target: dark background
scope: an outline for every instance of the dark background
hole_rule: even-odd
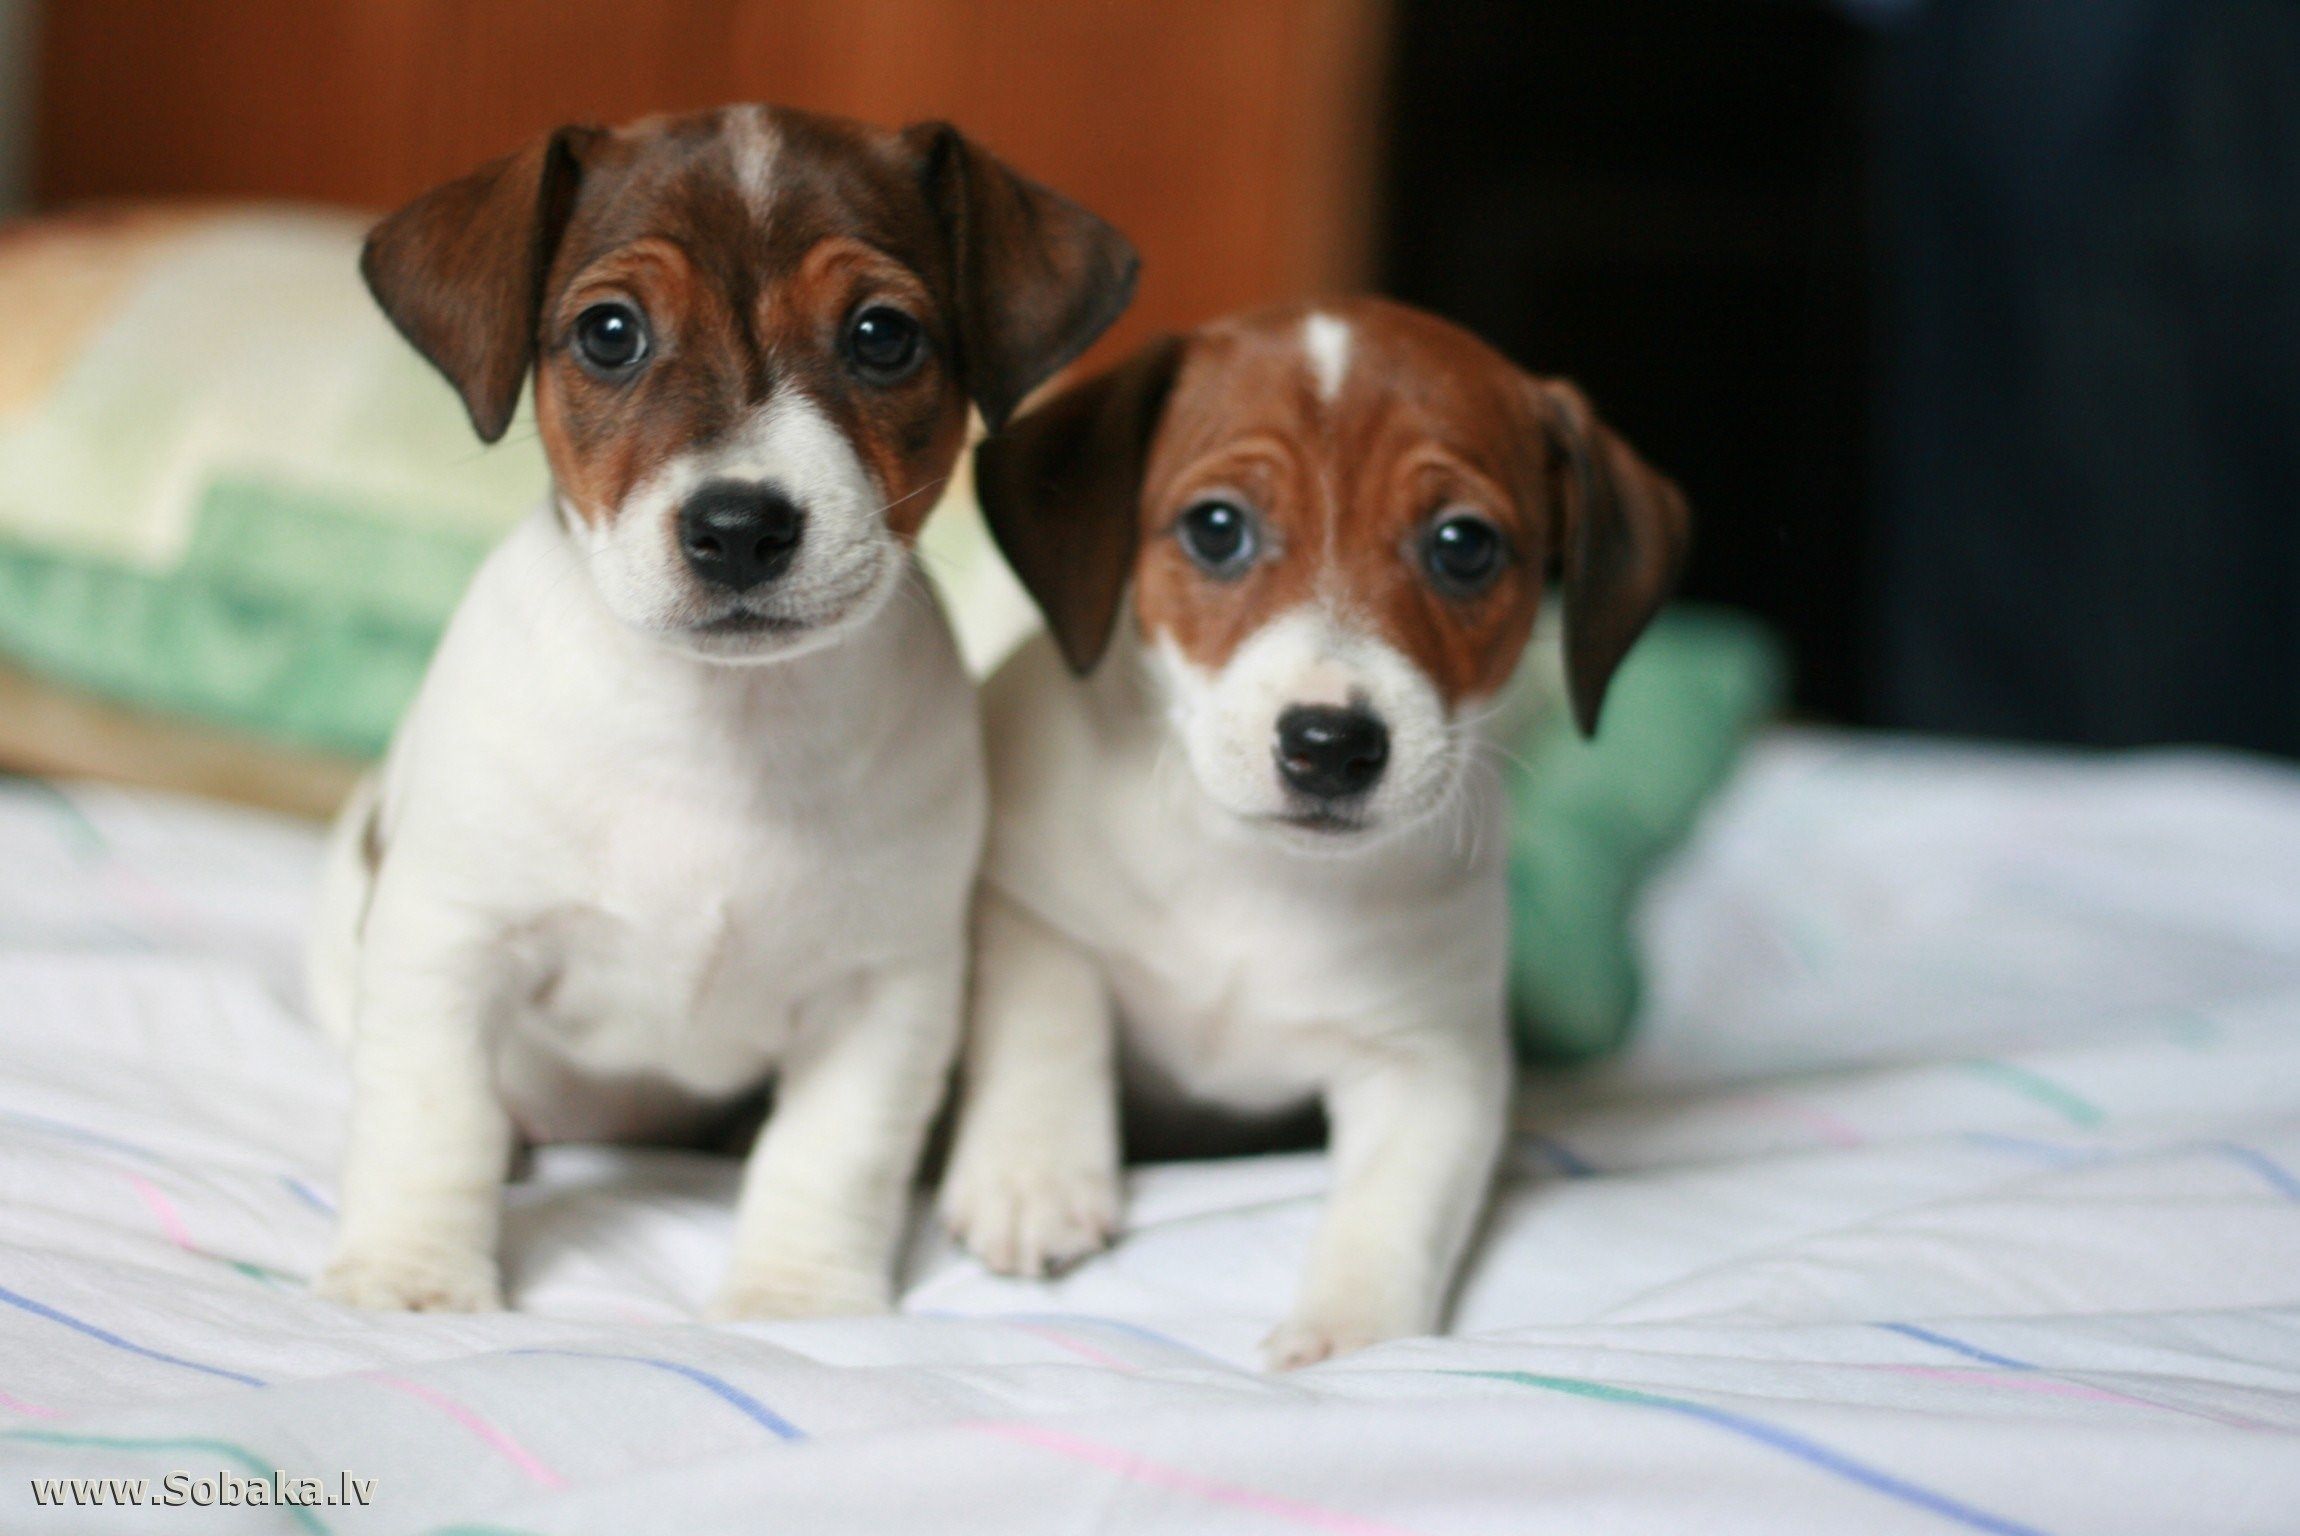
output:
[[[1866,723],[2106,745],[2206,741],[2300,754],[2300,7],[2278,0],[2010,0],[1855,6],[1653,0],[1528,5],[1499,0],[1409,0],[1397,14],[1384,271],[1395,293],[1466,320],[1531,367],[1577,376],[1628,436],[1689,489],[1700,520],[1690,591],[1766,614],[1793,640],[1803,710]]]

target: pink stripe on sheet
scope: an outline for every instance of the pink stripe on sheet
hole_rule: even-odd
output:
[[[265,1284],[275,1284],[275,1276],[260,1265],[211,1253],[197,1245],[179,1210],[158,1186],[140,1175],[128,1170],[120,1170],[123,1177],[137,1193],[171,1243],[182,1251],[198,1257],[224,1263],[249,1278]]]
[[[1010,1326],[1044,1340],[1098,1366],[1130,1374],[1139,1374],[1139,1367],[1058,1329],[1037,1323],[1010,1319]]]
[[[1218,1481],[1136,1455],[1124,1450],[1037,1425],[1006,1422],[973,1424],[968,1427],[1076,1460],[1146,1485],[1183,1493],[1211,1502],[1244,1509],[1338,1536],[1413,1536],[1403,1528]]]
[[[1856,1148],[1865,1145],[1867,1139],[1859,1128],[1835,1113],[1791,1098],[1768,1093],[1751,1093],[1741,1097],[1741,1102],[1785,1120],[1805,1126],[1830,1145],[1840,1148]]]
[[[38,1418],[54,1418],[59,1416],[56,1410],[25,1401],[4,1390],[0,1390],[0,1410]]]
[[[185,1252],[200,1253],[180,1212],[162,1191],[148,1179],[132,1171],[121,1170],[121,1174],[150,1212],[170,1242]]]
[[[2156,1406],[2141,1400],[2103,1389],[2050,1379],[1993,1373],[1987,1371],[1888,1363],[1874,1367],[1889,1373],[1962,1385],[1981,1386],[2034,1395],[2126,1405]]]
[[[1870,1368],[1894,1374],[1963,1385],[1984,1387],[2018,1393],[2152,1409],[2205,1419],[2225,1426],[2260,1431],[2283,1432],[2282,1427],[2249,1417],[2154,1400],[2086,1384],[2025,1374],[1883,1362]]]
[[[530,1480],[547,1489],[566,1488],[567,1480],[511,1436],[463,1403],[435,1389],[402,1377],[376,1372],[362,1373],[367,1379],[421,1401],[456,1422],[525,1474]]]

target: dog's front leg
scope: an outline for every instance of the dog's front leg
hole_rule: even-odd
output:
[[[496,1252],[502,1188],[512,1139],[510,1121],[493,1087],[489,1049],[492,1001],[483,947],[470,935],[449,931],[434,918],[400,921],[381,901],[370,915],[351,1058],[354,1094],[334,1251],[316,1286],[321,1294],[350,1304],[385,1310],[480,1311],[502,1305]]]
[[[1105,1247],[1119,1215],[1118,1089],[1112,1009],[1094,958],[1000,894],[985,889],[978,908],[975,985],[964,1051],[958,1128],[939,1203],[952,1233],[996,1272],[1037,1277]]]
[[[1411,1042],[1362,1060],[1331,1083],[1325,1094],[1335,1178],[1293,1314],[1265,1344],[1273,1368],[1292,1369],[1384,1340],[1429,1331],[1437,1325],[1465,1245],[1487,1195],[1506,1122],[1511,1077],[1497,1020],[1492,1039]]]
[[[738,1211],[732,1266],[710,1313],[720,1319],[805,1317],[885,1311],[890,1302],[893,1255],[902,1233],[925,1130],[946,1089],[963,1000],[966,956],[956,944],[947,954],[925,963],[871,973],[836,997],[815,1000],[803,1011],[800,1037],[779,1071],[773,1109],[747,1165]]]

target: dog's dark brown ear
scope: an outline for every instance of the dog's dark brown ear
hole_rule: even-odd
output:
[[[1080,676],[1092,670],[1107,648],[1139,542],[1140,496],[1148,457],[1184,348],[1179,337],[1159,337],[1119,366],[1064,390],[977,447],[975,462],[976,491],[990,529],[1012,568],[1039,606],[1066,661]]]
[[[374,297],[399,330],[459,391],[478,436],[489,444],[501,438],[516,409],[522,383],[534,355],[544,280],[575,199],[580,174],[578,151],[599,130],[565,127],[456,181],[434,188],[383,221],[368,235],[360,267]]]
[[[929,122],[903,129],[903,138],[920,157],[920,176],[951,250],[961,378],[994,434],[1027,393],[1087,349],[1123,312],[1132,296],[1139,264],[1133,245],[1102,219],[1060,194],[1020,176],[945,123]]]
[[[1676,484],[1652,468],[1598,419],[1577,387],[1561,381],[1535,381],[1544,427],[1557,449],[1552,504],[1562,510],[1553,534],[1556,569],[1563,595],[1566,672],[1576,720],[1585,735],[1594,735],[1605,691],[1619,663],[1675,585],[1690,541],[1690,510]]]

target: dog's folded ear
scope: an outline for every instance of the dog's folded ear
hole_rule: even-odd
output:
[[[1559,525],[1552,532],[1555,569],[1563,594],[1566,673],[1576,720],[1585,735],[1594,735],[1605,691],[1618,665],[1674,587],[1690,542],[1690,513],[1676,484],[1651,467],[1597,418],[1581,391],[1564,381],[1535,381],[1537,409],[1555,450],[1552,505],[1560,509]]]
[[[383,221],[368,235],[360,267],[373,296],[399,330],[456,388],[482,441],[500,440],[516,409],[522,384],[535,352],[544,282],[580,184],[579,150],[600,130],[569,126],[421,196]]]
[[[921,183],[943,229],[951,254],[961,377],[990,430],[995,433],[1028,392],[1085,351],[1122,313],[1132,298],[1139,262],[1133,246],[1105,221],[1062,195],[1017,174],[946,123],[928,122],[904,128],[902,137],[919,157]]]
[[[1128,360],[1051,398],[978,447],[975,459],[976,491],[989,527],[1010,565],[1036,602],[1069,666],[1081,676],[1091,670],[1107,648],[1138,546],[1141,493],[1149,452],[1185,348],[1180,338],[1166,335],[1147,344]]]

